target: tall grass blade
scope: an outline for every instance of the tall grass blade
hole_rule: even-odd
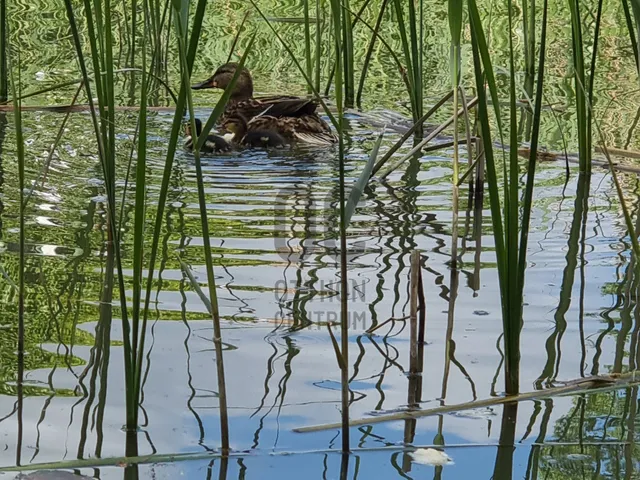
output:
[[[350,9],[348,4],[342,3],[342,8],[346,10],[351,15],[353,15],[354,19],[351,24],[350,29],[353,30],[358,22],[362,21],[362,14],[372,0],[365,0],[359,8],[357,13]],[[325,96],[328,96],[334,79],[335,73],[335,64],[334,64],[329,74],[325,90]],[[344,69],[344,63],[343,66]]]
[[[321,77],[321,68],[322,46],[322,27],[323,23],[321,20],[321,0],[316,0],[316,16],[315,39],[315,47],[314,51],[315,63],[315,81],[314,86],[316,91],[320,91]]]
[[[638,73],[640,74],[640,53],[638,45],[640,44],[640,2],[637,0],[624,0],[622,1],[624,9],[625,17],[635,58]],[[633,18],[635,22],[635,34],[634,32],[633,23],[629,11],[628,2],[630,1],[632,6]]]
[[[582,31],[582,20],[580,14],[580,4],[579,0],[570,0],[569,5],[571,17],[572,45],[574,74],[575,96],[577,123],[580,172],[590,176],[591,168],[591,139],[589,135],[590,114],[587,108],[587,100],[585,91],[587,83],[585,73],[584,45]]]
[[[303,0],[303,9],[304,27],[305,49],[305,57],[306,73],[309,78],[313,78],[313,61],[311,47],[311,38],[310,19],[309,0]],[[310,87],[309,90],[310,93]]]
[[[543,88],[545,71],[546,49],[546,42],[548,18],[548,0],[543,0],[543,7],[540,40],[540,46],[539,61],[537,70],[538,74],[536,85],[535,102],[532,121],[532,131],[530,149],[530,153],[528,162],[526,184],[524,193],[522,213],[522,225],[520,238],[518,270],[518,283],[520,292],[519,295],[523,297],[524,291],[524,284],[526,265],[526,259],[531,212],[533,207],[533,194],[537,152],[539,137],[543,96]]]
[[[241,24],[238,28],[235,36],[231,46],[229,52],[226,62],[227,63],[231,62],[237,45],[240,37],[243,32],[243,28],[250,13],[248,10],[243,17]]]
[[[225,374],[223,359],[223,349],[220,316],[213,265],[207,208],[203,179],[202,167],[199,150],[207,134],[206,125],[200,137],[195,139],[196,148],[194,152],[202,233],[208,284],[208,291],[210,300],[214,334],[213,338],[216,360],[219,404],[220,404],[220,421],[222,450],[225,454],[229,452],[229,432]],[[186,44],[186,32],[182,31],[183,23],[180,16],[185,14],[184,9],[178,10],[177,5],[181,0],[173,0],[175,11],[175,25],[177,33],[181,65],[182,88],[186,91],[186,101],[191,120],[191,131],[196,133],[194,109],[190,86],[191,82],[191,70],[188,60]],[[209,119],[207,125],[213,124],[226,103],[245,62],[247,56],[251,50],[255,36],[254,34],[245,51],[230,85],[228,85],[223,96],[219,101]],[[188,0],[182,0],[182,3],[188,2]]]
[[[359,83],[356,96],[356,104],[361,108],[361,103],[362,95],[369,67],[374,50],[376,40],[377,40],[386,8],[389,0],[382,0],[376,22],[373,28],[373,33],[369,42],[365,56],[362,69],[359,80]]]
[[[18,168],[19,210],[19,238],[18,242],[19,256],[17,289],[18,291],[18,321],[17,344],[18,363],[22,366],[25,352],[25,280],[26,252],[25,211],[26,203],[24,199],[25,183],[25,158],[21,103],[17,89],[17,83],[14,74],[14,67],[7,57],[7,67],[9,68],[14,110],[13,114],[14,118],[14,124],[16,135],[16,149]],[[21,373],[18,377],[19,387],[21,390],[23,377]],[[19,61],[17,67],[18,73],[20,70]],[[8,37],[8,32],[5,30],[4,34]]]
[[[508,189],[505,193],[506,236],[505,243],[507,250],[507,267],[508,277],[507,281],[508,301],[508,317],[503,319],[505,354],[505,367],[506,389],[510,394],[519,393],[520,335],[522,320],[522,300],[519,296],[518,275],[518,252],[519,208],[519,171],[517,147],[518,143],[517,118],[518,108],[516,104],[515,63],[515,54],[513,42],[513,25],[514,9],[513,0],[509,0],[508,4],[509,46],[509,83],[510,125],[509,132],[510,136],[508,184]],[[532,175],[533,171],[527,174]]]
[[[342,41],[344,68],[343,74],[345,98],[344,99],[346,108],[350,108],[354,107],[355,95],[354,53],[353,40],[353,28],[350,13],[349,0],[343,0],[344,9],[342,12]]]
[[[476,70],[476,75],[479,74],[486,76],[486,83],[489,90],[492,105],[495,111],[495,116],[499,133],[501,137],[503,132],[502,121],[502,116],[494,70],[492,64],[491,57],[477,5],[476,0],[468,0],[468,9],[470,26],[472,31],[472,46],[474,41],[477,45],[474,54],[477,53],[480,57],[480,71]],[[483,76],[476,80],[477,86],[483,85],[483,81],[478,85],[478,80],[482,80]],[[474,70],[475,68],[475,59],[474,61]]]
[[[7,59],[8,49],[8,35],[7,28],[8,30],[7,11],[7,0],[0,0],[0,101],[6,101],[8,97],[8,77],[9,77],[7,69],[8,65]]]
[[[532,99],[535,79],[535,62],[536,44],[535,39],[536,21],[536,0],[523,0],[522,10],[523,20],[523,40],[525,69],[524,90],[526,97]],[[520,125],[520,132],[524,132],[526,139],[530,139],[532,115],[526,107],[523,111],[523,121]]]
[[[497,102],[497,88],[485,37],[482,28],[475,0],[467,0],[469,12],[471,37],[475,78],[478,100],[478,109],[479,129],[482,139],[489,195],[499,282],[502,311],[503,323],[508,319],[508,307],[507,274],[505,248],[505,241],[499,183],[496,169],[490,123],[490,117],[484,82],[486,76],[488,89],[496,94],[493,103],[496,113],[496,117],[500,118],[499,106]]]
[[[460,43],[462,28],[463,6],[462,0],[449,0],[448,7],[448,15],[451,39],[450,65],[451,85],[453,93],[453,133],[454,143],[453,166],[452,191],[452,205],[451,250],[451,262],[455,269],[458,258],[457,250],[458,244],[458,221],[459,199],[459,131],[458,121],[459,97],[460,67],[461,63],[460,58],[460,53],[461,47]]]
[[[396,19],[401,41],[401,45],[405,60],[405,74],[408,87],[413,118],[414,122],[420,117],[417,113],[418,109],[416,102],[417,98],[416,93],[415,77],[413,69],[414,67],[414,63],[412,59],[412,51],[406,30],[406,23],[404,17],[404,3],[400,0],[393,0],[397,19]],[[419,130],[418,135],[422,134]]]
[[[133,348],[132,353],[135,372],[133,381],[135,389],[133,395],[136,406],[136,426],[137,424],[137,405],[140,398],[143,368],[143,356],[146,333],[146,324],[140,314],[142,299],[145,227],[146,221],[146,192],[147,150],[147,119],[148,91],[150,78],[147,74],[147,49],[146,40],[149,26],[148,9],[144,8],[143,41],[141,47],[142,74],[141,79],[140,108],[138,118],[138,138],[136,164],[135,197],[134,229],[133,242],[133,284],[132,307],[132,342]]]
[[[339,139],[339,199],[340,227],[339,231],[340,239],[340,303],[341,357],[344,362],[344,366],[341,370],[341,376],[342,452],[346,453],[350,450],[349,425],[349,400],[350,396],[349,381],[349,370],[348,343],[349,339],[347,266],[346,221],[345,174],[344,125],[343,73],[340,60],[343,52],[342,38],[340,34],[342,23],[343,10],[339,0],[330,0],[333,23],[334,43],[336,63],[335,74],[335,84],[337,115],[337,127]]]
[[[132,395],[135,390],[133,382],[132,350],[130,334],[130,326],[126,301],[126,292],[122,267],[119,232],[117,228],[115,190],[115,101],[113,91],[113,63],[111,33],[104,33],[101,4],[94,2],[95,17],[89,0],[84,1],[86,23],[90,41],[92,63],[96,72],[105,72],[105,82],[102,81],[102,75],[96,75],[94,79],[98,101],[99,119],[94,104],[90,82],[73,6],[70,0],[65,0],[65,6],[75,48],[82,74],[96,137],[107,199],[107,230],[108,234],[107,253],[108,258],[114,258],[118,277],[118,288],[121,311],[123,334],[123,347],[125,370],[125,384],[127,389],[126,404],[126,425],[128,433],[136,431],[137,407]],[[113,272],[110,268],[106,275],[105,282],[110,286],[113,282]],[[105,12],[110,12],[110,0],[105,5]],[[107,26],[111,29],[110,18],[107,18]]]

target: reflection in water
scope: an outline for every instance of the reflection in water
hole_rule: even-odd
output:
[[[536,387],[541,389],[543,380],[548,384],[552,384],[559,374],[561,359],[561,343],[567,327],[567,321],[565,316],[571,304],[576,269],[579,259],[581,266],[585,261],[584,256],[585,250],[584,245],[586,241],[585,237],[588,209],[590,182],[590,177],[581,173],[577,181],[577,189],[572,222],[567,243],[566,261],[563,273],[559,302],[554,316],[555,326],[553,332],[549,337],[546,343],[547,359],[542,372],[536,382]]]
[[[254,152],[204,159],[203,166],[228,360],[231,440],[237,459],[153,466],[158,471],[175,468],[189,478],[247,478],[277,469],[305,472],[310,476],[362,478],[476,478],[463,466],[476,455],[474,476],[545,478],[565,468],[550,461],[568,455],[590,455],[602,472],[615,467],[629,477],[626,463],[635,457],[635,390],[525,403],[504,411],[499,431],[491,409],[357,428],[352,447],[362,449],[345,460],[334,453],[280,456],[267,453],[338,450],[339,431],[301,435],[290,432],[294,426],[335,421],[339,413],[339,374],[325,323],[338,311],[335,270],[336,184],[333,155],[301,148],[278,152]],[[77,153],[92,151],[82,138],[83,116],[70,117],[68,145],[53,162],[49,181],[35,189],[29,219],[30,296],[24,374],[17,371],[14,334],[4,335],[4,326],[16,320],[15,299],[9,287],[0,283],[0,356],[0,449],[17,453],[6,464],[122,456],[124,447],[140,455],[190,452],[219,453],[220,442],[210,322],[206,309],[185,279],[179,261],[187,263],[199,280],[205,279],[193,159],[183,152],[177,155],[164,223],[143,382],[142,429],[123,446],[123,387],[119,317],[107,280],[113,272],[95,159]],[[353,318],[350,326],[352,411],[355,418],[377,411],[447,405],[498,394],[494,389],[501,371],[499,304],[489,217],[478,185],[466,198],[460,270],[450,270],[450,158],[444,154],[412,159],[407,170],[369,186],[353,220],[349,242]],[[632,371],[638,364],[637,278],[628,254],[614,201],[601,202],[611,191],[605,179],[590,198],[598,204],[596,228],[583,212],[562,211],[564,197],[574,198],[561,165],[547,164],[539,171],[544,184],[533,219],[532,244],[540,247],[531,258],[527,313],[534,319],[523,332],[523,383],[582,376],[584,371]],[[408,375],[409,257],[416,249],[422,253],[427,315],[422,377]],[[403,445],[445,445],[459,444],[502,445],[474,454],[480,447],[453,451],[456,466],[430,467],[411,463]],[[160,115],[152,122],[148,216],[153,219],[168,119]],[[373,138],[370,127],[354,115],[348,165],[350,182],[358,176]],[[15,232],[15,187],[2,183],[1,239],[11,247]],[[562,292],[572,293],[574,282],[568,270],[580,271],[580,302],[572,304],[552,285],[563,268]],[[13,274],[16,264],[15,247],[2,252],[2,267]],[[17,436],[18,385],[22,383],[22,438]],[[148,478],[148,467],[126,468],[125,476]],[[626,443],[618,448],[588,444],[596,438]],[[575,268],[566,268],[568,239],[571,243]],[[547,328],[556,314],[567,318],[550,333]],[[395,319],[370,336],[365,330],[390,318]],[[107,468],[99,471],[101,478],[122,477]],[[580,223],[573,237],[567,227],[576,217]],[[367,453],[373,446],[393,449],[379,453]],[[85,178],[71,179],[69,171],[84,172]],[[560,340],[581,348],[561,349]],[[515,461],[525,449],[529,462]],[[39,121],[56,123],[46,114]]]
[[[514,478],[514,461],[513,457],[515,452],[515,436],[517,421],[518,403],[504,404],[503,410],[499,440],[494,468],[493,479],[509,479]]]

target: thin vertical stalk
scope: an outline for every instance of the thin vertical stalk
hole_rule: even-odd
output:
[[[196,146],[194,152],[197,181],[198,199],[200,207],[200,213],[202,233],[208,284],[208,290],[211,306],[214,334],[213,340],[216,359],[218,394],[220,409],[221,449],[224,456],[229,454],[229,430],[227,401],[220,316],[213,265],[206,201],[203,180],[202,167],[199,150],[201,142],[194,133],[194,142]],[[187,37],[185,29],[187,12],[180,8],[180,2],[174,1],[174,24],[176,29],[181,67],[182,90],[186,92],[186,102],[191,120],[191,131],[196,132],[194,109],[190,86],[190,75],[191,67],[187,53],[186,41]],[[240,62],[232,83],[225,91],[226,101],[243,66],[246,56],[251,49],[255,37],[252,38]],[[209,125],[215,121],[214,115],[219,115],[224,105],[220,101],[206,124]],[[201,136],[206,137],[206,126]]]
[[[356,103],[360,108],[361,104],[361,99],[369,67],[373,54],[375,43],[378,37],[378,33],[380,29],[382,21],[384,17],[385,10],[389,0],[383,0],[380,8],[369,44],[366,52],[361,74],[360,73],[359,84],[356,96]]]
[[[64,0],[77,57],[82,73],[98,147],[107,199],[107,211],[108,251],[114,255],[117,273],[123,332],[126,394],[127,430],[135,430],[136,405],[130,392],[134,392],[130,336],[130,326],[128,315],[120,248],[119,233],[117,229],[115,191],[115,102],[113,92],[113,73],[112,38],[111,33],[104,33],[104,28],[100,1],[94,4],[95,17],[92,12],[89,0],[85,0],[84,4],[88,30],[90,34],[91,53],[94,69],[98,66],[97,72],[105,72],[106,80],[103,85],[99,75],[94,76],[100,114],[100,122],[98,120],[90,85],[90,80],[87,70],[73,7],[70,0]],[[113,282],[113,272],[109,272],[106,282]],[[106,12],[110,13],[110,1],[106,1]],[[110,17],[106,23],[111,31]]]
[[[344,64],[343,78],[344,82],[344,90],[345,94],[344,99],[345,107],[350,108],[354,106],[355,93],[354,66],[353,31],[349,4],[349,0],[342,0],[344,8],[342,12],[342,36],[343,34],[342,44]]]
[[[519,170],[517,148],[518,143],[515,74],[515,65],[513,41],[513,1],[509,0],[508,6],[509,38],[510,99],[510,134],[509,167],[508,191],[505,196],[506,234],[508,285],[508,317],[503,319],[505,354],[505,369],[506,391],[510,394],[517,394],[519,390],[519,364],[520,358],[519,345],[522,317],[522,300],[519,296],[518,277],[518,242],[519,220]]]
[[[321,63],[322,45],[322,41],[321,4],[321,0],[316,0],[315,4],[316,6],[316,17],[315,40],[315,48],[314,52],[315,56],[315,90],[318,91],[320,90],[321,77]]]
[[[508,319],[509,312],[508,308],[507,273],[505,249],[505,242],[499,184],[497,176],[489,119],[488,104],[485,88],[485,77],[491,93],[499,129],[500,129],[500,113],[497,101],[497,91],[493,69],[475,0],[468,0],[474,68],[477,94],[478,98],[478,115],[482,140],[489,192],[490,205],[498,272],[501,300],[503,323]]]
[[[132,353],[135,372],[133,381],[135,390],[133,396],[137,402],[140,397],[146,324],[141,317],[140,312],[142,294],[143,276],[144,246],[146,211],[146,172],[147,116],[148,90],[150,83],[147,74],[147,56],[146,41],[150,22],[148,16],[149,7],[144,9],[143,41],[141,47],[141,61],[142,69],[140,103],[140,109],[138,119],[138,139],[136,163],[134,234],[133,239],[133,292],[132,305],[133,335],[132,342],[137,349]],[[136,407],[136,425],[138,420]],[[138,333],[140,326],[142,332]]]
[[[417,115],[416,93],[415,78],[413,70],[413,65],[410,46],[407,36],[403,10],[403,2],[400,0],[394,0],[395,11],[397,18],[397,22],[401,40],[402,47],[405,59],[405,64],[406,72],[403,72],[408,86],[410,100],[414,122],[421,116]],[[421,135],[421,130],[416,134]]]
[[[9,65],[7,60],[7,65],[9,69],[11,84],[14,113],[14,125],[16,133],[16,148],[18,168],[19,210],[19,254],[18,277],[17,288],[18,286],[18,335],[17,342],[18,364],[23,365],[24,354],[25,326],[24,320],[25,300],[25,264],[26,260],[25,253],[25,211],[26,205],[24,200],[25,190],[25,166],[24,143],[23,133],[22,129],[21,102],[14,73],[13,65]],[[21,391],[23,380],[22,372],[19,376],[19,381],[18,386]],[[8,36],[8,32],[5,30],[5,34]],[[18,71],[20,71],[20,67],[18,63]]]
[[[418,357],[418,309],[420,262],[420,253],[417,249],[411,252],[410,263],[410,320],[409,318],[410,326],[410,365],[409,370],[411,375],[415,375],[419,372]]]
[[[138,10],[137,0],[131,0],[131,20],[130,43],[130,50],[129,67],[135,67],[136,40],[137,32],[137,8]],[[131,82],[134,83],[134,78],[132,75]]]
[[[337,121],[339,141],[339,186],[340,218],[340,259],[341,343],[341,356],[343,363],[341,370],[342,450],[345,454],[350,450],[349,427],[349,403],[348,340],[348,300],[347,267],[346,222],[345,173],[344,130],[343,74],[341,61],[343,50],[341,31],[343,11],[339,0],[331,0],[331,6],[333,21],[335,57],[335,89],[337,113]]]
[[[536,90],[529,160],[527,177],[523,202],[523,212],[518,269],[518,276],[519,294],[522,298],[524,289],[524,279],[526,267],[526,255],[528,243],[529,228],[533,198],[533,192],[537,150],[539,138],[543,92],[546,50],[546,36],[548,13],[548,0],[544,0],[540,42],[540,49]]]
[[[311,39],[310,23],[309,6],[309,0],[303,0],[304,33],[305,41],[305,53],[306,73],[309,78],[312,78],[313,74],[312,67]],[[308,87],[308,91],[310,94],[310,87]]]
[[[7,20],[7,13],[6,0],[0,0],[0,101],[5,102],[8,97],[8,76],[7,67],[8,35],[7,31],[8,27]]]
[[[448,7],[448,13],[451,38],[451,47],[450,66],[451,84],[453,92],[453,133],[454,143],[453,166],[452,191],[452,209],[451,252],[451,259],[452,267],[456,268],[458,256],[458,221],[459,199],[459,129],[458,125],[459,93],[460,69],[460,43],[462,24],[462,0],[449,0]],[[471,148],[469,144],[467,148]]]
[[[628,4],[629,0],[622,0],[622,3],[625,16],[625,20],[628,31],[636,65],[637,72],[640,74],[640,54],[638,48],[638,40],[633,21],[631,17],[631,13]],[[637,1],[632,1],[634,16],[636,20],[636,28],[638,28],[638,35],[640,35],[640,6]]]
[[[536,0],[523,0],[522,10],[523,18],[523,34],[525,71],[524,90],[528,98],[532,98],[535,78],[535,54],[536,50],[535,36]],[[519,127],[524,130],[525,138],[528,139],[531,132],[531,126],[532,116],[527,107],[523,109],[523,121]]]
[[[569,0],[569,5],[571,16],[573,63],[574,69],[575,99],[577,114],[579,160],[580,172],[590,176],[591,170],[591,138],[588,136],[590,119],[590,114],[587,107],[587,100],[585,92],[586,85],[582,30],[582,20],[580,14],[580,4],[579,0]]]
[[[414,118],[420,118],[423,113],[423,89],[422,70],[423,44],[420,40],[417,28],[418,22],[416,14],[415,2],[418,1],[422,4],[422,0],[410,0],[407,2],[409,13],[409,27],[411,51],[411,58],[413,74],[413,84],[415,100],[414,108],[417,110],[414,113]]]

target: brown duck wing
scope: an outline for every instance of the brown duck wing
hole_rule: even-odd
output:
[[[268,108],[267,114],[274,117],[299,117],[305,115],[313,114],[316,110],[317,104],[314,99],[289,96],[279,96],[275,97],[259,97],[252,100],[259,102],[263,107],[263,111]]]
[[[336,138],[324,121],[321,120],[316,114],[311,115],[304,115],[297,117],[282,117],[278,118],[268,115],[263,115],[252,119],[248,124],[248,130],[252,131],[265,130],[277,132],[286,137],[292,139],[296,139],[308,143],[322,145],[334,143]]]

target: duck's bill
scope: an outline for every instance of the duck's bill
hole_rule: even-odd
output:
[[[217,86],[217,82],[212,79],[214,78],[210,78],[202,82],[196,84],[191,87],[194,90],[204,89],[211,88],[216,88]]]

